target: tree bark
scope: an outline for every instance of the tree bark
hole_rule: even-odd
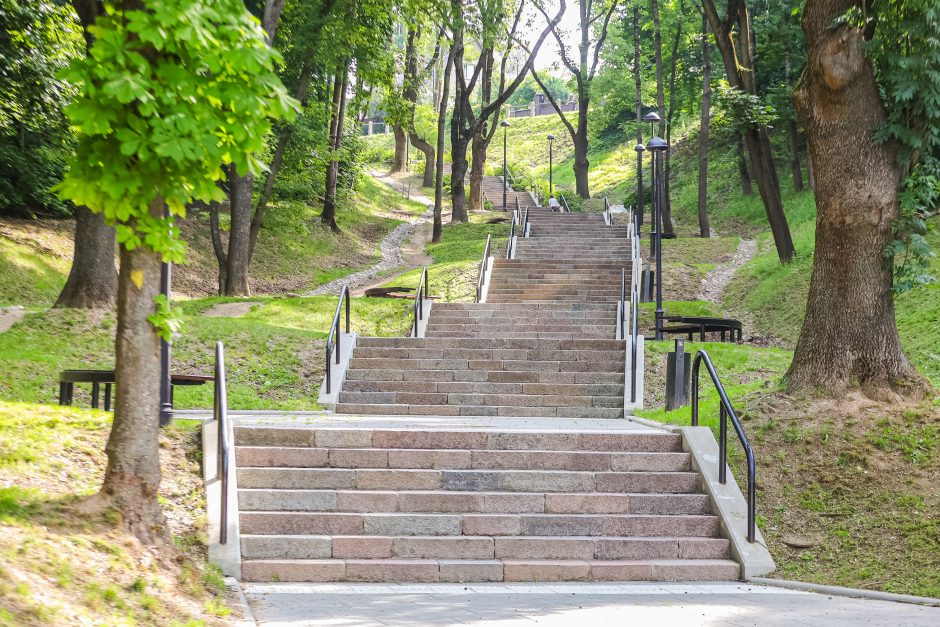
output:
[[[836,396],[857,383],[868,393],[879,395],[890,389],[912,394],[922,392],[926,385],[903,353],[897,331],[892,290],[892,259],[885,260],[883,252],[894,238],[892,224],[899,212],[897,189],[901,175],[895,142],[874,142],[873,135],[886,118],[873,69],[865,54],[864,32],[846,25],[831,28],[835,19],[855,4],[855,0],[807,0],[802,24],[808,51],[808,63],[793,97],[800,120],[807,134],[809,151],[816,166],[817,229],[816,244],[806,314],[792,362],[785,378],[790,390],[822,390]]]
[[[142,246],[130,251],[121,246],[120,253],[121,266],[118,287],[118,307],[115,346],[115,377],[117,381],[113,422],[106,448],[108,462],[98,500],[120,512],[124,524],[144,543],[151,544],[165,536],[162,513],[157,498],[161,474],[159,455],[159,402],[160,340],[148,318],[155,310],[154,299],[160,290],[161,255]],[[156,199],[150,206],[151,214],[162,216],[162,199]]]
[[[703,81],[698,160],[698,216],[700,236],[704,238],[710,237],[710,230],[707,209],[708,167],[708,153],[710,128],[711,80],[710,48],[708,38],[708,25],[707,20],[703,15],[702,34],[702,53]]]
[[[56,302],[54,307],[77,308],[109,308],[114,305],[117,291],[118,275],[115,265],[115,230],[106,224],[102,215],[94,213],[86,207],[78,206],[75,210],[76,219],[72,266],[66,283]]]
[[[734,138],[736,146],[737,163],[740,181],[743,195],[748,196],[753,196],[753,190],[749,168],[748,168],[743,136],[739,131],[734,131]]]
[[[640,66],[640,36],[639,13],[639,2],[633,6],[633,59],[636,94],[636,124],[637,146],[643,145],[642,104],[642,78]],[[642,151],[637,151],[637,186],[638,192],[637,204],[639,208],[639,226],[643,225],[643,169],[642,165],[643,157]]]
[[[224,295],[227,283],[227,254],[221,238],[221,230],[219,222],[219,217],[220,205],[216,202],[211,202],[208,208],[210,217],[210,232],[213,248],[218,264],[219,269],[218,278],[218,295]]]
[[[662,43],[659,8],[658,0],[650,0],[654,29],[654,50],[656,70],[657,90],[657,108],[660,116],[666,116],[663,73]],[[674,229],[671,216],[671,205],[667,187],[663,194],[662,208],[663,237],[674,237]]]
[[[812,157],[810,154],[807,154],[807,184],[811,190],[815,190],[815,176]]]
[[[114,305],[117,293],[118,275],[115,265],[115,230],[106,224],[104,218],[85,207],[79,206],[75,211],[76,221],[72,265],[67,281],[57,299],[54,307],[73,308],[109,308]],[[104,9],[100,0],[73,0],[73,5],[81,23],[87,51],[95,41],[88,29]]]
[[[345,112],[347,82],[348,78],[348,66],[344,63],[335,76],[334,85],[334,100],[335,107],[331,124],[331,147],[332,157],[328,165],[326,174],[325,195],[321,218],[321,223],[327,225],[335,232],[340,231],[336,222],[336,200],[339,164],[338,153],[342,145],[342,140]]]
[[[392,125],[394,135],[395,145],[394,155],[390,173],[396,173],[404,171],[406,166],[406,146],[407,138],[404,129],[401,125],[396,124]]]
[[[435,190],[433,214],[432,243],[438,243],[442,242],[442,219],[443,197],[444,156],[446,117],[449,93],[450,75],[454,60],[455,51],[453,47],[449,51],[445,65],[444,73],[441,78],[442,82],[440,100],[438,106],[437,131],[437,144],[435,168]]]
[[[482,132],[475,134],[471,141],[470,187],[470,191],[468,200],[468,204],[471,211],[478,211],[483,209],[483,191],[482,187],[486,154],[484,146],[484,140]]]
[[[703,9],[715,38],[716,45],[722,57],[729,86],[757,96],[757,81],[754,67],[755,47],[752,36],[750,20],[745,0],[728,0],[726,17],[720,18],[713,0],[701,0]],[[744,140],[750,159],[751,172],[756,182],[771,228],[779,258],[784,263],[791,261],[795,255],[795,250],[784,210],[770,142],[766,127],[750,127],[743,130]]]
[[[411,144],[423,153],[424,157],[424,169],[422,183],[423,188],[433,187],[434,182],[435,147],[414,132],[409,133]]]
[[[676,32],[671,51],[671,62],[668,109],[666,117],[666,127],[665,138],[667,145],[672,146],[671,139],[671,133],[675,110],[676,83],[678,67],[678,51],[682,33],[684,6],[684,2],[680,0],[679,7],[676,17]],[[665,200],[664,205],[667,209],[664,218],[668,228],[664,228],[664,237],[675,238],[671,216],[671,150],[665,152],[663,185]]]
[[[224,296],[245,296],[250,295],[248,272],[250,261],[250,233],[253,179],[251,174],[242,175],[237,172],[236,166],[232,164],[229,175],[230,225],[226,263],[226,278]]]

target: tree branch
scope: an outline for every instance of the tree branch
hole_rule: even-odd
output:
[[[594,56],[591,68],[589,72],[589,80],[591,80],[595,77],[597,68],[599,61],[599,53],[607,37],[608,33],[609,24],[613,13],[616,8],[617,4],[616,0],[612,0],[610,7],[605,16],[601,34],[594,48]]]
[[[533,66],[530,70],[533,77],[546,96],[566,127],[573,141],[576,135],[576,131],[565,115],[561,110],[556,100],[538,76]]]

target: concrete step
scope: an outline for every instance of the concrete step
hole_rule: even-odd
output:
[[[536,360],[531,358],[519,359],[505,359],[495,358],[478,360],[455,358],[420,358],[416,359],[402,358],[359,358],[354,353],[349,363],[349,369],[398,369],[421,370],[475,370],[498,371],[522,371],[619,372],[623,371],[624,363],[622,359],[611,359],[607,361],[546,359]]]
[[[502,360],[561,361],[615,361],[624,357],[625,349],[603,351],[570,349],[566,350],[550,349],[465,348],[407,347],[357,347],[354,351],[354,358],[434,359]]]
[[[635,493],[699,493],[700,477],[696,472],[612,472],[511,470],[376,469],[371,468],[242,468],[238,475],[238,488],[398,490],[495,491],[516,492],[612,492]]]
[[[729,541],[723,538],[681,537],[605,537],[577,536],[563,537],[541,536],[518,537],[492,536],[333,536],[303,535],[245,535],[240,539],[243,559],[255,560],[278,559],[434,559],[461,560],[525,559],[532,560],[664,560],[689,559],[723,560],[730,558]]]
[[[620,560],[616,561],[536,560],[420,560],[374,559],[358,560],[313,560],[248,560],[243,563],[242,576],[245,581],[283,581],[306,582],[348,581],[361,582],[488,582],[633,581],[681,581],[736,580],[741,568],[731,560]]]
[[[449,382],[427,381],[390,381],[379,379],[367,380],[348,380],[344,387],[345,392],[375,392],[379,393],[398,392],[417,394],[432,394],[436,393],[451,394],[492,394],[592,396],[623,396],[623,385],[618,383],[598,384],[565,384],[510,382]]]
[[[624,384],[624,372],[545,372],[530,371],[440,370],[363,369],[348,370],[346,380],[350,384],[356,381],[381,382],[397,381],[410,382],[469,382],[514,383],[566,384]],[[480,341],[495,341],[490,338],[480,338]],[[468,341],[466,337],[461,341]]]
[[[583,395],[576,396],[568,395],[464,393],[423,393],[401,392],[362,392],[345,390],[340,393],[339,402],[343,404],[393,404],[406,405],[495,407],[500,406],[514,406],[532,409],[546,407],[550,408],[569,407],[594,408],[622,408],[624,400],[622,392],[615,396]]]
[[[680,435],[674,433],[658,432],[634,432],[600,431],[579,433],[573,432],[492,431],[468,428],[452,429],[426,429],[404,428],[399,429],[337,428],[324,428],[252,425],[234,427],[235,446],[301,446],[325,448],[430,449],[489,450],[537,450],[627,452],[682,452]]]
[[[357,347],[369,348],[374,347],[401,347],[406,348],[419,347],[514,349],[575,350],[595,350],[599,351],[624,350],[626,345],[623,340],[601,339],[567,340],[533,340],[529,339],[509,340],[450,339],[432,338],[361,337],[360,337],[357,341]],[[457,314],[448,312],[448,316]],[[434,312],[439,312],[436,306]]]
[[[327,489],[242,489],[238,491],[240,508],[246,511],[344,512],[478,513],[617,514],[698,515],[711,514],[708,496],[701,494],[523,493],[440,491],[410,491]]]
[[[566,418],[619,419],[625,418],[623,408],[575,406],[559,406],[531,407],[516,405],[509,406],[495,405],[463,405],[449,404],[445,405],[411,404],[373,404],[337,403],[336,412],[342,414],[410,416],[495,416],[518,417],[551,418],[557,417]]]

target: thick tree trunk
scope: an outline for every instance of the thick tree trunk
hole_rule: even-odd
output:
[[[466,204],[465,180],[468,168],[468,164],[466,155],[468,142],[460,136],[460,131],[455,131],[452,123],[452,136],[451,140],[452,152],[451,187],[452,215],[451,222],[469,222]]]
[[[88,207],[80,206],[75,210],[76,220],[72,266],[66,283],[56,302],[55,307],[78,308],[109,308],[114,305],[117,291],[118,275],[115,265],[115,230],[106,224],[102,215],[93,213]]]
[[[815,174],[814,172],[813,161],[811,156],[808,152],[807,157],[807,183],[810,189],[815,191]]]
[[[892,221],[899,215],[897,191],[900,177],[896,143],[873,141],[873,134],[886,118],[871,64],[865,56],[864,32],[847,26],[831,27],[835,19],[856,3],[851,0],[808,0],[802,20],[809,55],[806,70],[794,95],[799,118],[807,134],[809,149],[816,167],[817,230],[815,252],[805,319],[786,379],[790,390],[823,390],[834,395],[857,383],[870,393],[880,393],[889,388],[918,394],[926,386],[903,352],[897,331],[892,290],[892,263],[882,253],[893,239]]]
[[[324,203],[321,215],[321,223],[328,226],[334,231],[339,231],[335,216],[336,210],[336,200],[339,162],[337,157],[337,153],[341,147],[345,113],[346,95],[346,89],[348,74],[348,69],[345,65],[337,72],[334,83],[334,100],[333,121],[331,125],[331,146],[333,157],[327,166]]]
[[[667,145],[671,146],[671,132],[675,112],[676,90],[676,83],[678,67],[678,51],[682,33],[684,2],[680,0],[677,16],[676,31],[671,51],[671,62],[668,109],[666,117],[666,125],[665,138]],[[664,179],[663,184],[666,210],[664,217],[665,224],[664,237],[674,238],[675,234],[673,228],[671,214],[671,150],[665,153],[664,170]]]
[[[748,196],[753,195],[753,190],[750,172],[747,163],[743,136],[739,131],[735,131],[734,135],[735,139],[738,171],[743,195]]]
[[[424,169],[422,182],[422,186],[426,188],[434,186],[434,179],[435,148],[413,131],[409,136],[412,144],[414,146],[424,154]]]
[[[246,296],[250,294],[248,275],[250,260],[250,233],[252,198],[253,178],[252,174],[240,175],[233,163],[230,169],[229,183],[230,189],[230,226],[226,264],[226,278],[224,296]]]
[[[633,65],[636,93],[636,125],[637,146],[643,145],[642,102],[642,80],[640,64],[640,36],[639,13],[639,4],[634,4],[633,11]],[[642,226],[643,222],[643,155],[642,151],[637,151],[637,203],[639,210],[639,225]]]
[[[157,497],[161,474],[159,455],[159,401],[160,341],[148,318],[155,311],[154,298],[160,291],[161,255],[141,246],[130,252],[122,246],[120,252],[121,265],[118,292],[118,320],[115,343],[115,374],[117,383],[112,427],[106,448],[108,463],[98,500],[120,512],[124,524],[147,545],[164,537],[163,518]],[[151,213],[162,216],[162,200],[151,204]]]
[[[218,283],[218,295],[224,295],[227,283],[227,255],[221,237],[221,230],[219,220],[220,205],[216,202],[211,202],[208,208],[210,216],[210,234],[214,252],[219,266]]]
[[[432,242],[440,243],[442,239],[443,180],[444,176],[444,158],[446,119],[449,91],[449,80],[455,52],[452,47],[447,57],[444,72],[441,78],[442,83],[440,99],[438,106],[437,133],[437,144],[435,168],[435,188],[432,235]]]
[[[395,146],[394,156],[390,172],[395,173],[404,171],[406,166],[406,148],[407,138],[403,127],[395,123],[393,127]]]
[[[790,120],[787,125],[788,142],[790,155],[790,164],[794,187],[795,191],[803,191],[804,185],[803,186],[802,169],[799,148],[799,142],[796,121]]]
[[[666,116],[663,72],[662,43],[659,8],[658,0],[650,0],[654,29],[654,47],[657,87],[657,109],[660,116]],[[663,237],[674,237],[674,229],[671,216],[671,205],[667,187],[663,194],[662,203],[662,213]],[[659,133],[663,135],[661,127]]]
[[[486,154],[484,143],[484,139],[482,133],[478,133],[473,136],[471,143],[470,191],[468,201],[469,210],[474,211],[478,211],[484,209],[483,186],[483,182]]]
[[[586,199],[590,198],[589,181],[589,161],[588,157],[589,143],[585,127],[583,134],[579,125],[578,131],[573,138],[574,157],[573,170],[575,177],[576,193],[582,198]]]
[[[710,237],[710,230],[707,209],[708,167],[708,153],[710,128],[711,76],[710,48],[708,38],[708,26],[707,19],[703,17],[702,59],[703,75],[703,82],[698,159],[698,217],[700,236],[704,238]]]

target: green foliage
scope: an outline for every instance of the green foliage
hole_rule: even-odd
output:
[[[225,176],[221,164],[233,163],[241,173],[261,169],[257,154],[263,149],[271,118],[286,118],[295,107],[273,69],[280,55],[267,45],[259,25],[239,0],[170,0],[146,4],[146,10],[125,11],[117,2],[105,3],[106,12],[89,31],[96,37],[87,58],[75,60],[66,76],[81,87],[78,99],[67,109],[71,122],[81,132],[76,155],[59,191],[62,196],[100,213],[116,228],[118,241],[129,250],[142,246],[161,253],[166,260],[182,261],[185,249],[171,220],[164,218],[159,205],[165,202],[172,216],[184,216],[186,205],[194,200],[219,201],[224,195],[216,183]]]
[[[82,57],[84,44],[71,7],[66,4],[41,1],[6,0],[0,13],[0,149],[0,213],[28,216],[38,211],[67,212],[67,206],[50,190],[61,178],[72,141],[63,110],[75,93],[74,86],[56,76],[73,58]]]
[[[902,183],[900,198],[900,215],[895,224],[896,239],[885,251],[885,256],[895,260],[895,292],[909,291],[917,284],[933,282],[935,278],[929,270],[933,254],[925,238],[927,227],[923,216],[938,210],[940,198],[940,42],[936,35],[940,30],[940,6],[933,0],[880,0],[874,2],[874,15],[861,15],[859,10],[845,15],[845,21],[860,26],[874,26],[875,36],[869,48],[888,119],[875,135],[878,141],[896,141],[900,147],[898,156],[903,169],[910,173]]]
[[[760,97],[750,94],[739,88],[731,87],[726,81],[722,80],[717,83],[714,88],[714,94],[715,104],[720,111],[727,116],[732,126],[739,129],[765,126],[771,123],[776,117],[776,113],[772,106],[763,101]]]
[[[541,93],[541,88],[530,75],[522,82],[509,99],[507,103],[518,106],[524,106],[532,103],[537,93]],[[558,101],[566,100],[570,97],[571,92],[564,80],[556,76],[550,75],[540,75],[540,77],[548,90],[549,94]]]

